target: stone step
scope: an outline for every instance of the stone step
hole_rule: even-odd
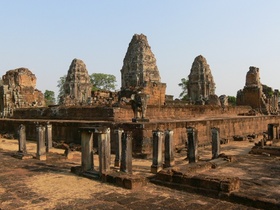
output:
[[[99,172],[95,171],[85,171],[87,172],[83,172],[82,175],[87,178],[92,179],[98,179],[99,181],[100,177]]]

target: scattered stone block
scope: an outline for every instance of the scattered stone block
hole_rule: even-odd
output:
[[[220,190],[226,192],[238,191],[240,188],[240,179],[237,177],[233,177],[231,178],[226,178],[226,179],[221,181],[220,184]]]
[[[233,140],[236,141],[244,141],[247,139],[243,136],[235,135],[234,137],[233,135]]]
[[[71,167],[70,171],[75,174],[80,175],[82,172],[82,166],[74,166],[76,167]]]
[[[123,182],[124,177],[121,176],[117,176],[116,179],[116,185],[120,187],[124,187]]]
[[[172,180],[173,172],[170,170],[163,170],[159,171],[156,175],[156,178],[161,181],[171,182]]]
[[[135,177],[131,176],[133,177],[127,177],[123,179],[123,187],[127,189],[135,190],[141,188],[146,185],[146,181],[145,178],[141,177]]]

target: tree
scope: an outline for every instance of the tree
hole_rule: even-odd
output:
[[[181,83],[177,84],[181,87],[182,91],[179,96],[182,100],[187,100],[188,96],[188,80],[186,78],[182,78],[181,81]]]
[[[47,107],[49,105],[54,105],[55,103],[55,95],[54,91],[46,90],[45,89],[44,96]]]
[[[263,90],[263,92],[266,96],[267,98],[271,98],[273,96],[274,92],[272,88],[268,86],[263,84],[262,86]]]
[[[99,73],[94,73],[90,75],[91,81],[92,85],[93,83],[93,87],[92,89],[93,91],[98,90],[107,90],[111,91],[115,90],[117,85],[116,82],[116,77],[114,75]]]
[[[65,75],[61,77],[60,78],[57,82],[58,82],[57,86],[59,89],[58,96],[57,97],[57,101],[60,102],[61,95],[62,97],[64,94],[64,87],[63,87],[66,80],[66,75]]]
[[[232,105],[233,106],[237,105],[236,104],[236,97],[234,96],[228,96],[228,103]]]

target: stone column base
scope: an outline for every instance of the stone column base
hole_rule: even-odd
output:
[[[152,164],[151,169],[151,173],[157,174],[156,173],[163,169],[163,167],[161,166],[153,166]]]
[[[46,160],[46,158],[47,160],[46,155],[36,155],[36,159],[41,160]]]

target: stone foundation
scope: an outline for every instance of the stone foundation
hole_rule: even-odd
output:
[[[152,131],[159,129],[164,131],[167,130],[171,130],[174,132],[173,137],[173,148],[180,148],[184,147],[187,139],[187,133],[186,128],[190,127],[194,128],[198,131],[197,136],[199,146],[208,145],[211,143],[211,128],[219,128],[220,134],[220,139],[225,139],[232,140],[234,136],[238,135],[241,136],[246,136],[250,134],[261,134],[266,131],[268,124],[280,122],[280,116],[234,116],[236,117],[199,119],[185,120],[177,120],[175,121],[167,120],[160,122],[148,122],[144,123],[120,122],[89,121],[61,120],[55,120],[9,119],[0,119],[0,129],[1,133],[12,133],[16,138],[19,125],[22,124],[26,126],[26,138],[29,140],[36,140],[36,126],[35,122],[44,123],[49,122],[52,126],[52,135],[54,141],[63,141],[67,143],[80,143],[81,139],[79,131],[79,128],[84,127],[106,126],[112,130],[120,128],[127,130],[132,131],[132,146],[134,155],[138,154],[144,157],[151,157],[152,145]],[[97,147],[97,136],[93,135],[94,147]],[[111,141],[115,142],[116,135],[111,131]],[[114,151],[114,144],[112,144],[112,151]]]

